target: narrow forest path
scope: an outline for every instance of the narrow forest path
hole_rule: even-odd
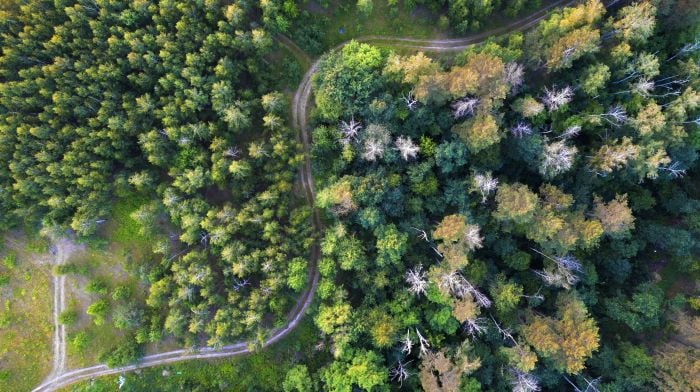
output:
[[[53,315],[54,332],[52,342],[53,349],[52,370],[45,380],[51,380],[64,373],[66,365],[66,335],[65,326],[59,322],[59,316],[66,308],[66,276],[53,271],[52,275],[53,293]],[[84,245],[79,245],[69,238],[65,237],[61,237],[54,240],[49,249],[49,256],[50,264],[57,266],[64,264],[74,252],[84,249]]]
[[[59,373],[35,388],[34,392],[54,391],[76,382],[108,375],[118,374],[138,369],[187,360],[223,358],[249,353],[247,342],[243,341],[217,348],[182,349],[145,356],[136,364],[111,369],[104,364],[63,372],[65,360],[58,367]],[[277,41],[284,46],[304,65],[310,65],[295,93],[291,106],[292,125],[299,130],[299,138],[303,145],[304,161],[300,169],[300,178],[303,185],[307,201],[313,209],[312,220],[315,235],[319,236],[322,232],[322,223],[318,212],[315,207],[315,192],[311,167],[310,138],[307,120],[307,110],[311,95],[311,81],[320,63],[320,58],[313,60],[291,40],[284,36],[277,36]],[[356,41],[376,43],[425,51],[458,52],[472,45],[482,42],[491,37],[528,29],[547,16],[548,12],[555,7],[570,5],[580,0],[559,0],[533,13],[500,28],[455,39],[421,39],[381,36],[356,37]],[[270,336],[264,343],[263,347],[269,346],[284,337],[297,326],[313,300],[319,277],[317,262],[320,255],[320,249],[317,240],[310,250],[309,270],[308,274],[309,284],[290,313],[287,324],[283,327],[271,331]],[[348,43],[344,42],[330,50],[337,50]],[[65,335],[63,335],[63,355],[65,359]],[[611,4],[621,1],[614,0]]]

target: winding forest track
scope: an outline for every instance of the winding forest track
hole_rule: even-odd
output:
[[[245,354],[250,352],[246,342],[240,342],[218,348],[183,349],[144,356],[138,363],[122,367],[110,368],[103,364],[62,372],[65,365],[65,334],[63,330],[63,347],[58,350],[62,353],[52,378],[34,389],[33,392],[53,391],[79,381],[109,375],[118,374],[143,368],[195,359],[214,359]],[[312,224],[316,235],[320,236],[323,227],[318,211],[314,206],[315,194],[311,167],[310,144],[310,137],[307,125],[307,110],[311,94],[311,81],[320,63],[320,58],[313,60],[290,39],[280,35],[276,40],[288,49],[303,65],[310,64],[295,93],[291,106],[292,126],[299,130],[299,138],[303,146],[304,160],[300,170],[300,177],[307,201],[312,208]],[[461,38],[451,39],[421,39],[381,36],[368,36],[355,38],[356,41],[375,43],[426,51],[447,52],[461,51],[472,45],[482,42],[491,37],[528,29],[547,16],[548,12],[555,7],[566,6],[579,2],[581,0],[558,0],[532,14],[499,28]],[[309,284],[307,290],[303,293],[290,313],[287,325],[272,331],[269,338],[264,342],[263,347],[273,344],[296,328],[312,301],[317,287],[319,276],[317,262],[321,252],[317,240],[310,249]],[[330,50],[338,50],[348,43],[344,42]],[[615,0],[611,3],[616,3],[621,0]]]

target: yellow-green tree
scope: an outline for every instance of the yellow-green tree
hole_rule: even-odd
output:
[[[576,374],[585,368],[584,363],[599,346],[599,334],[595,319],[590,317],[584,303],[580,300],[570,295],[561,295],[558,301],[557,318],[535,315],[529,323],[522,328],[523,335],[529,344],[542,356],[551,360],[556,368],[570,374]]]

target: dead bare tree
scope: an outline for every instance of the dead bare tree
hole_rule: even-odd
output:
[[[498,180],[492,177],[491,172],[486,172],[484,173],[475,173],[472,179],[472,191],[477,191],[481,194],[482,198],[482,203],[485,203],[489,195],[497,189],[498,184]]]
[[[415,330],[419,340],[420,350],[420,354],[418,354],[422,357],[428,354],[428,350],[430,347],[430,345],[426,339],[422,336],[417,328]]]
[[[466,226],[464,237],[464,242],[467,248],[471,251],[482,247],[483,237],[480,236],[480,227],[474,224],[470,224]]]
[[[473,115],[476,109],[480,102],[478,98],[463,98],[451,104],[453,111],[453,115],[455,119],[459,119],[468,115]]]
[[[367,140],[364,145],[363,158],[369,161],[374,161],[384,156],[385,147],[380,141],[374,140]]]
[[[519,346],[517,342],[512,335],[510,329],[508,328],[502,328],[501,326],[495,319],[491,314],[490,317],[492,320],[497,329],[497,330],[502,337],[504,341],[508,341],[512,342],[515,346]]]
[[[554,268],[540,271],[533,271],[544,280],[547,284],[568,289],[577,283],[579,279],[578,274],[582,273],[583,269],[581,263],[572,256],[568,255],[552,257],[545,254],[535,249],[531,249],[554,263]]]
[[[399,136],[395,142],[395,147],[399,152],[402,158],[406,161],[408,161],[415,158],[420,149],[417,145],[415,145],[411,138],[406,136]]]
[[[512,390],[514,392],[533,392],[540,391],[539,381],[537,377],[532,374],[523,372],[520,370],[515,368],[511,368],[510,372],[513,378],[511,382]]]
[[[385,126],[377,124],[370,124],[365,131],[364,136],[364,150],[362,154],[363,158],[370,161],[374,161],[383,157],[387,146],[391,141],[390,134],[388,130]]]
[[[540,172],[546,176],[554,176],[567,171],[572,167],[577,150],[576,146],[567,146],[565,140],[561,140],[545,145],[543,155],[540,167]]]
[[[464,322],[462,327],[465,332],[474,340],[479,335],[483,334],[487,330],[485,325],[486,319],[484,318],[476,318],[472,319],[468,319]]]
[[[404,338],[401,340],[402,344],[402,352],[406,354],[406,355],[410,355],[410,354],[412,350],[413,341],[411,340],[410,333],[410,329],[407,329],[407,332]]]
[[[606,121],[614,127],[618,127],[626,122],[627,116],[625,109],[619,105],[615,105],[606,112],[601,114],[595,114],[589,115],[589,117],[602,119]]]
[[[407,95],[402,96],[402,98],[408,109],[412,111],[416,108],[418,102],[415,97],[413,91],[411,91],[413,90],[409,91]]]
[[[226,157],[234,159],[238,158],[240,151],[237,147],[234,146],[229,148],[222,154]]]
[[[570,126],[563,131],[562,134],[557,137],[557,138],[566,139],[571,139],[577,136],[580,132],[582,128],[580,125],[572,125],[574,126]]]
[[[412,228],[412,229],[418,232],[418,238],[427,242],[429,242],[428,235],[426,231],[424,230],[413,227]]]
[[[597,389],[597,385],[600,381],[600,377],[592,380],[587,379],[584,375],[582,378],[586,384],[585,390],[580,388],[572,381],[565,374],[564,378],[574,389],[575,392],[600,392],[598,388]]]
[[[524,70],[522,65],[516,62],[510,62],[505,65],[504,70],[504,82],[509,86],[511,91],[516,91],[521,86],[523,82]]]
[[[355,120],[353,115],[349,122],[343,121],[340,122],[339,128],[342,134],[341,143],[346,144],[352,141],[356,141],[358,137],[359,132],[362,128],[361,123]]]
[[[568,86],[562,89],[558,90],[555,88],[549,89],[545,87],[543,101],[547,107],[550,112],[554,111],[567,104],[572,100],[573,96],[573,90]]]
[[[676,178],[681,178],[685,176],[686,174],[686,169],[682,169],[681,167],[681,163],[678,161],[673,161],[669,166],[665,167],[659,167],[659,170],[667,172],[671,177]]]
[[[441,275],[439,286],[451,292],[456,297],[461,298],[469,294],[477,303],[480,307],[488,308],[492,305],[491,300],[482,293],[462,276],[458,271],[453,271]]]
[[[531,126],[523,122],[518,122],[517,124],[509,129],[509,131],[513,136],[517,138],[521,138],[532,134],[532,130]]]
[[[700,36],[696,37],[694,42],[688,43],[684,45],[672,56],[665,61],[670,61],[679,56],[683,56],[689,53],[692,53],[696,51],[700,50]]]
[[[419,296],[425,293],[428,286],[428,282],[426,278],[426,274],[423,270],[421,265],[419,265],[413,269],[406,272],[405,279],[409,286],[408,291],[414,295]]]
[[[406,368],[406,365],[411,362],[404,363],[399,360],[395,366],[389,370],[389,374],[391,381],[398,381],[401,387],[403,382],[408,378],[410,374]]]

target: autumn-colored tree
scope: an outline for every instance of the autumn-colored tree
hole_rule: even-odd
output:
[[[328,208],[335,213],[340,215],[348,213],[356,209],[356,205],[353,200],[351,178],[349,177],[344,177],[330,186],[324,189],[319,192],[316,200],[317,204],[320,208]]]
[[[617,169],[623,168],[628,165],[630,161],[635,160],[640,154],[641,150],[639,146],[633,144],[632,139],[628,137],[623,137],[621,141],[615,140],[611,143],[602,145],[591,159],[591,165],[594,172],[605,175]]]
[[[648,39],[653,33],[656,22],[655,16],[656,14],[656,7],[649,1],[643,1],[641,2],[632,4],[621,9],[616,17],[613,27],[622,39],[635,43],[642,43]]]
[[[502,221],[511,221],[517,224],[523,224],[529,222],[533,217],[535,211],[538,205],[538,196],[530,190],[526,185],[518,183],[513,184],[503,184],[498,188],[495,199],[497,204],[497,208],[493,215],[498,219]]]
[[[675,332],[670,341],[660,346],[657,350],[653,358],[656,369],[653,382],[660,391],[700,391],[700,348],[700,316],[679,312],[672,316]]]
[[[476,153],[496,143],[501,139],[502,135],[499,131],[495,118],[489,114],[479,114],[473,118],[461,123],[456,124],[452,129],[469,148],[471,152]]]
[[[594,197],[594,209],[593,214],[602,224],[606,234],[618,238],[627,236],[634,227],[634,217],[631,210],[628,206],[627,194],[618,195],[608,203],[603,202],[599,197]]]
[[[600,37],[600,31],[587,26],[572,31],[563,36],[547,49],[545,56],[546,65],[551,70],[558,70],[571,67],[574,61],[589,53],[595,52],[598,48]]]
[[[383,70],[383,74],[401,81],[404,83],[413,85],[417,83],[423,75],[429,76],[439,71],[439,65],[433,62],[432,59],[424,55],[423,51],[411,56],[402,56],[394,53],[390,55]]]
[[[422,361],[419,374],[421,385],[426,392],[455,392],[459,390],[460,385],[463,375],[467,375],[478,369],[481,365],[481,359],[470,353],[470,346],[468,342],[464,342],[459,348],[453,356],[447,356],[447,350],[441,350],[435,353],[429,353]]]
[[[537,315],[532,318],[531,322],[524,326],[522,332],[526,340],[541,355],[551,360],[556,368],[571,374],[576,374],[584,369],[584,363],[599,346],[599,339],[598,328],[594,319],[590,317],[584,303],[580,300],[570,295],[561,294],[558,300],[557,318],[547,317]]]

